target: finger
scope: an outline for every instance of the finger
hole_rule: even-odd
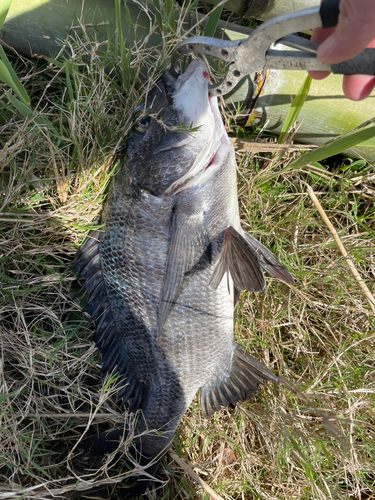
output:
[[[308,71],[309,76],[314,79],[317,80],[321,80],[329,76],[330,74],[330,72],[318,71]]]
[[[345,76],[343,80],[343,90],[346,97],[354,101],[359,101],[364,99],[370,95],[375,86],[375,77],[368,75],[353,75],[349,76]],[[375,48],[375,39],[370,42],[368,46],[371,48]]]
[[[343,90],[346,97],[351,100],[355,101],[359,101],[364,99],[369,96],[372,91],[375,87],[375,77],[366,75],[353,75],[349,76],[345,76],[343,80]]]
[[[313,32],[312,37],[311,35],[311,40],[315,42],[320,43],[333,33],[334,29],[334,28],[330,29],[316,28]],[[308,72],[310,76],[310,77],[316,80],[321,80],[329,76],[330,72],[316,71],[310,71]]]
[[[375,14],[375,4],[374,0],[341,0],[340,7],[339,21],[337,26],[332,35],[327,38],[320,46],[317,53],[318,59],[325,63],[331,64],[350,59],[354,57],[368,46],[368,45],[374,38]]]

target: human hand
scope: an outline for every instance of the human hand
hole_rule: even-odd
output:
[[[340,0],[340,12],[337,27],[332,29],[316,28],[311,39],[321,44],[317,53],[318,58],[322,63],[332,64],[344,61],[353,58],[367,47],[375,48],[375,0]],[[369,95],[375,86],[375,77],[366,75],[352,75],[343,77],[343,90],[346,97],[352,100],[357,101],[364,99]],[[329,72],[309,72],[311,77],[318,80],[328,76]]]

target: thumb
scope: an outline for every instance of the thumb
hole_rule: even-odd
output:
[[[325,63],[331,64],[350,59],[354,57],[365,49],[370,42],[375,38],[375,4],[374,0],[341,0],[338,24],[332,35],[327,38],[320,46],[317,53],[318,59]]]

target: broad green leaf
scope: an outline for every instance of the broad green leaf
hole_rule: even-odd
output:
[[[3,0],[3,2],[1,6],[0,7],[0,29],[4,23],[6,17],[8,13],[12,0]]]
[[[297,92],[294,98],[286,117],[279,136],[278,141],[279,144],[283,142],[285,135],[291,127],[293,127],[298,117],[308,95],[312,80],[310,76],[307,76],[304,82]]]
[[[13,83],[12,78],[10,74],[6,65],[0,59],[0,80],[4,83],[6,84],[10,87],[12,87]]]
[[[339,154],[365,141],[375,137],[375,126],[357,131],[339,138],[327,144],[322,145],[313,151],[303,155],[288,165],[287,169],[289,170],[290,168],[297,169],[304,167],[306,164],[319,161],[334,155]]]
[[[204,32],[204,36],[213,37],[215,33],[224,5],[222,5],[213,10],[213,11],[210,15],[209,19]],[[219,4],[221,0],[216,0],[215,5],[215,7]]]
[[[229,39],[233,41],[238,40],[247,39],[250,33],[250,32],[247,34],[240,32],[235,31],[227,29],[225,29],[224,32]]]

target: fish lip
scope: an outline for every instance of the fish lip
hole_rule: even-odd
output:
[[[180,75],[176,78],[174,90],[175,91],[181,90],[183,86],[187,83],[192,76],[194,76],[197,71],[202,70],[207,70],[207,66],[206,65],[203,61],[199,59],[194,59],[189,65],[185,72]]]
[[[201,184],[216,171],[222,163],[225,156],[228,152],[232,143],[226,133],[225,128],[220,113],[216,96],[208,96],[210,110],[214,117],[214,124],[215,124],[212,136],[212,141],[218,141],[218,145],[217,147],[206,160],[202,166],[196,172],[194,166],[193,166],[186,175],[176,181],[165,190],[162,197],[173,196],[197,184]]]

